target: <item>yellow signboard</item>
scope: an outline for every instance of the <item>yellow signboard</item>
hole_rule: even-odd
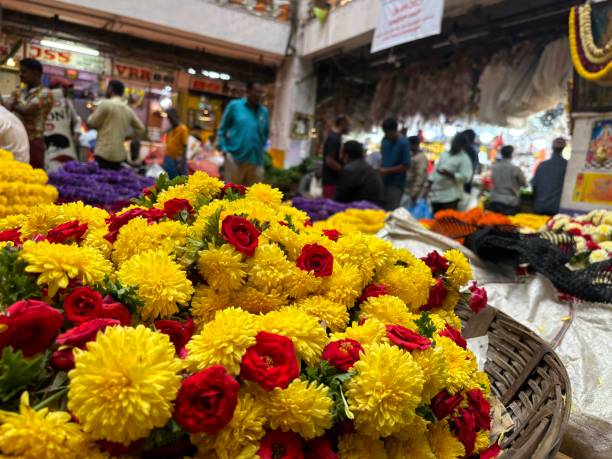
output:
[[[612,173],[583,172],[577,176],[572,199],[576,202],[580,202],[612,205]]]

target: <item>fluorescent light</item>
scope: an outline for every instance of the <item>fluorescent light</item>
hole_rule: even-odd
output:
[[[196,70],[193,68],[189,68],[187,71],[189,74],[194,75],[196,74]]]
[[[231,79],[231,76],[230,75],[225,73],[221,73],[220,75],[220,79],[225,80],[227,81]]]
[[[51,40],[44,39],[40,41],[41,45],[58,49],[66,50],[88,55],[95,56],[99,56],[99,51],[94,49],[74,44],[63,42],[59,42]]]
[[[220,78],[220,74],[217,72],[213,71],[209,71],[208,74],[209,77],[213,79],[218,79]]]

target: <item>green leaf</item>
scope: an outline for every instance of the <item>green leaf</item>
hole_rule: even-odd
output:
[[[20,300],[24,300],[30,298],[39,298],[41,295],[40,287],[36,284],[36,277],[26,272],[27,263],[18,257],[20,252],[17,248],[6,247],[0,251],[0,311],[4,312],[7,307]]]
[[[32,384],[38,382],[46,365],[46,354],[40,354],[32,358],[24,358],[21,350],[15,352],[10,346],[4,348],[0,362],[0,400],[5,403],[16,396],[25,389]]]
[[[235,190],[231,189],[227,189],[224,195],[224,199],[225,199],[229,201],[235,201],[241,199],[245,198],[244,197],[241,193]]]
[[[434,413],[430,407],[426,405],[420,405],[415,410],[417,414],[418,415],[428,421],[432,422],[436,422],[436,418]]]
[[[214,245],[219,236],[220,216],[224,209],[225,208],[221,207],[210,216],[207,223],[205,227],[203,236],[204,240]]]
[[[176,444],[181,437],[185,435],[184,431],[181,428],[172,418],[167,424],[162,427],[153,429],[147,438],[144,443],[144,449],[148,451],[159,447]]]
[[[430,317],[428,312],[424,312],[419,319],[415,320],[415,323],[419,329],[419,334],[430,339],[434,338],[433,337],[433,333],[437,330],[433,322]]]
[[[135,314],[145,303],[138,297],[136,287],[125,287],[117,280],[112,280],[107,275],[104,280],[104,284],[97,287],[127,307],[131,314]]]

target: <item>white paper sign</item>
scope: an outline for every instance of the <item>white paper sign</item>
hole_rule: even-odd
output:
[[[440,33],[444,9],[444,0],[382,0],[377,24],[371,49],[373,53],[405,43]]]

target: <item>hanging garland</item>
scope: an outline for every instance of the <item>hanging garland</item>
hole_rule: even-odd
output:
[[[569,25],[570,47],[573,63],[578,73],[584,78],[588,80],[601,82],[612,79],[612,39],[602,47],[598,47],[592,34],[591,6],[589,3],[579,7],[573,7],[570,12]]]

